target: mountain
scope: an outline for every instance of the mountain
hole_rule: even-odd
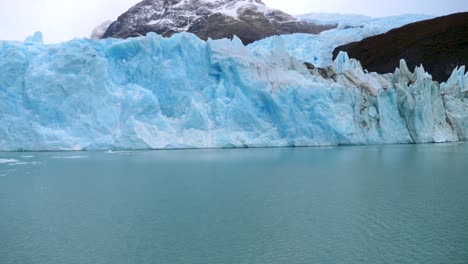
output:
[[[301,32],[315,34],[336,27],[336,25],[320,25],[303,21],[281,11],[267,7],[261,0],[144,0],[127,11],[108,27],[102,38],[123,38],[143,36],[150,32],[154,32],[167,37],[179,32],[190,32],[205,40],[209,38],[215,39],[230,38],[236,35],[246,44],[274,35],[288,34]]]
[[[447,80],[455,67],[463,65],[468,65],[468,12],[463,13],[459,13],[414,23],[395,29],[383,34],[367,38],[361,41],[351,43],[336,48],[333,53],[335,58],[340,51],[346,51],[350,57],[358,59],[366,69],[380,73],[384,73],[393,72],[399,64],[400,59],[404,58],[411,69],[421,64],[432,74],[434,80],[441,82]]]

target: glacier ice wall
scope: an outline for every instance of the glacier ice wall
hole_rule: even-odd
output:
[[[446,142],[466,140],[468,136],[467,75],[464,68],[456,69],[448,82],[439,86],[421,67],[410,73],[404,62],[394,74],[380,75],[364,71],[357,61],[349,59],[345,53],[340,54],[332,66],[325,68],[306,67],[302,62],[288,54],[281,39],[276,39],[269,51],[262,55],[253,53],[236,38],[232,40],[202,41],[192,34],[182,33],[167,39],[154,34],[145,37],[123,40],[94,40],[78,39],[57,45],[43,45],[39,41],[19,42],[0,42],[0,150],[90,150],[243,147],[304,146],[355,144]]]

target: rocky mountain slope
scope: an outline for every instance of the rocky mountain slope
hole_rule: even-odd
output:
[[[205,40],[209,38],[215,39],[230,38],[236,35],[246,44],[274,35],[297,33],[310,33],[315,34],[335,27],[338,25],[320,25],[300,20],[279,10],[269,8],[260,0],[144,0],[127,11],[108,27],[102,38],[125,38],[145,35],[149,32],[154,32],[167,37],[179,32],[190,32]]]
[[[340,51],[346,51],[350,56],[359,60],[366,69],[380,73],[384,73],[393,72],[399,64],[400,59],[404,58],[411,69],[422,64],[428,72],[432,74],[434,80],[441,82],[447,80],[455,67],[468,64],[468,12],[465,12],[414,23],[395,29],[383,34],[367,38],[359,42],[352,43],[339,47],[334,50],[334,57],[336,57]]]

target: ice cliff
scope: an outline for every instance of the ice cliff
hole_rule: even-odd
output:
[[[304,146],[358,144],[448,142],[468,139],[468,77],[464,67],[457,69],[446,83],[439,85],[420,67],[411,73],[403,61],[394,74],[381,75],[365,72],[357,61],[349,59],[345,53],[340,54],[332,66],[324,68],[315,68],[298,60],[287,53],[281,39],[274,40],[269,51],[259,55],[243,45],[239,39],[203,41],[189,33],[179,33],[168,39],[151,33],[145,37],[123,40],[108,39],[99,41],[79,39],[56,45],[43,45],[38,36],[24,43],[16,42],[0,42],[0,150],[89,150],[241,147]]]

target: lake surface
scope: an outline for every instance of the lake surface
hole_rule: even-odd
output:
[[[133,152],[0,153],[0,263],[188,263],[192,264],[289,263],[451,263],[468,263],[468,144],[440,144],[436,145],[409,145],[319,148],[204,150]]]

